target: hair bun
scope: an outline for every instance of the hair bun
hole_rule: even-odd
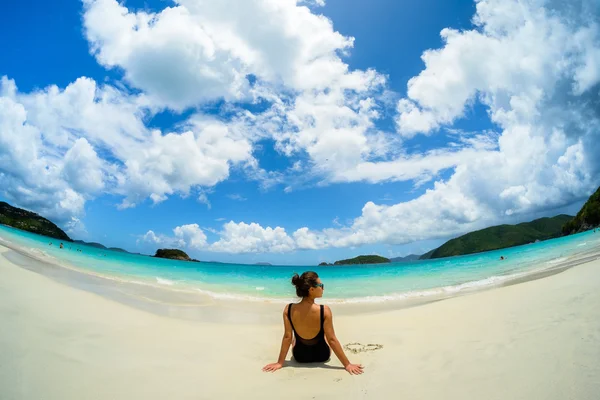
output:
[[[301,284],[301,280],[299,275],[296,272],[293,276],[291,281],[294,286],[297,286]]]

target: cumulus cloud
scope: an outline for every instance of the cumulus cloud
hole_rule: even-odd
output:
[[[460,31],[449,28],[442,30],[441,35],[445,43],[444,48],[426,51],[422,57],[426,67],[419,75],[408,81],[408,97],[398,103],[399,114],[398,121],[400,133],[407,135],[418,133],[428,133],[463,116],[466,108],[474,101],[480,101],[489,107],[492,120],[504,126],[522,120],[542,120],[539,113],[544,112],[544,105],[554,106],[547,111],[553,112],[557,105],[568,106],[569,96],[581,96],[598,84],[600,77],[598,70],[599,32],[597,3],[587,0],[565,3],[536,0],[521,1],[477,0],[477,12],[473,19],[477,29]],[[582,102],[567,109],[578,110]]]
[[[79,218],[75,217],[71,217],[71,220],[64,224],[65,232],[72,237],[83,238],[88,237],[88,232],[83,222]]]
[[[370,182],[413,180],[428,181],[441,170],[454,167],[464,155],[455,149],[439,150],[429,163],[411,162],[416,159],[402,152],[400,139],[395,133],[380,131],[375,124],[387,106],[386,77],[374,70],[352,70],[342,58],[354,45],[354,39],[336,32],[330,20],[306,7],[304,2],[268,0],[206,2],[195,0],[177,0],[176,5],[155,13],[129,10],[115,0],[85,0],[84,24],[92,52],[101,64],[122,69],[128,82],[135,87],[141,89],[154,107],[181,110],[219,99],[241,103],[261,100],[272,104],[265,112],[254,114],[244,110],[246,136],[256,141],[262,138],[275,139],[277,150],[288,156],[309,157],[304,169],[285,171],[289,181],[319,180],[323,183],[365,181]],[[266,187],[283,181],[271,171],[249,168],[248,176],[263,182]],[[163,200],[168,193],[154,193],[152,199]],[[260,29],[256,28],[256,21],[262,21]],[[321,5],[320,1],[307,4]]]
[[[208,201],[202,191],[228,178],[232,166],[242,166],[248,177],[267,188],[285,181],[283,173],[263,170],[252,156],[255,141],[275,136],[278,149],[288,154],[307,151],[314,171],[341,170],[372,152],[374,140],[369,136],[376,105],[370,98],[373,90],[381,87],[386,80],[374,71],[351,71],[339,56],[353,46],[353,38],[344,36],[335,31],[330,20],[293,1],[245,1],[203,2],[195,0],[182,0],[158,13],[133,12],[114,0],[85,0],[84,5],[84,27],[93,54],[103,66],[122,69],[126,82],[142,91],[136,94],[108,85],[99,86],[94,80],[82,77],[63,89],[53,86],[30,93],[19,93],[14,82],[5,78],[2,95],[24,108],[26,126],[39,130],[39,151],[51,155],[64,187],[73,190],[86,200],[104,191],[121,196],[120,208],[133,207],[148,198],[156,204],[175,194],[185,196],[194,190],[202,201]],[[235,117],[218,120],[198,114],[172,132],[147,129],[144,120],[165,107],[178,111],[219,99],[244,102],[265,100],[273,104],[266,112],[254,115],[240,107]],[[66,220],[80,212],[64,210]],[[256,21],[261,21],[261,29],[256,29]],[[331,161],[324,162],[330,151]],[[24,180],[22,173],[15,179]]]
[[[238,0],[209,1],[180,0],[158,12],[132,11],[115,0],[84,0],[84,28],[92,53],[101,65],[122,71],[125,84],[103,86],[84,76],[64,88],[53,86],[23,94],[7,77],[0,80],[0,181],[5,198],[67,224],[84,215],[86,202],[103,192],[119,196],[122,208],[132,207],[148,199],[157,204],[173,195],[193,196],[209,205],[206,193],[238,168],[267,187],[283,183],[289,193],[296,183],[289,176],[318,183],[413,181],[416,187],[436,179],[442,170],[451,173],[414,200],[394,205],[365,204],[360,215],[347,225],[316,231],[304,226],[289,235],[283,227],[263,227],[258,223],[230,222],[224,225],[217,242],[209,243],[197,224],[178,226],[170,237],[148,232],[141,240],[177,244],[216,251],[245,252],[277,252],[378,243],[404,243],[415,240],[451,236],[510,216],[519,219],[581,200],[600,183],[600,111],[600,32],[598,4],[592,0],[561,2],[546,0],[477,0],[472,29],[461,31],[450,28],[442,30],[443,47],[423,52],[424,69],[408,82],[406,96],[395,103],[397,132],[381,131],[378,121],[388,113],[387,77],[374,70],[353,70],[344,60],[355,40],[334,30],[331,20],[315,12],[322,1]],[[277,151],[295,161],[286,171],[265,171],[254,155],[258,141],[272,139]],[[451,129],[475,103],[486,109],[494,130],[473,134]],[[193,107],[192,117],[174,128],[163,131],[149,129],[143,122],[165,108],[179,112]],[[449,135],[454,137],[448,145],[419,153],[407,151],[405,144],[417,135]],[[208,117],[199,112],[197,107],[224,100],[222,115]]]
[[[65,153],[64,160],[62,167],[62,173],[66,181],[70,182],[73,189],[83,193],[95,193],[101,190],[104,186],[104,182],[102,162],[93,148],[85,138],[80,138],[75,140],[74,145]]]
[[[307,150],[325,166],[329,156],[345,167],[331,179],[347,180],[420,179],[443,169],[453,169],[449,179],[438,181],[422,195],[410,201],[392,205],[365,204],[360,215],[346,226],[317,230],[302,227],[289,236],[280,228],[280,239],[288,250],[354,246],[377,243],[401,244],[424,239],[445,238],[511,218],[520,220],[584,200],[600,183],[600,93],[598,59],[600,44],[599,10],[596,2],[584,0],[566,3],[538,0],[477,0],[476,29],[461,31],[446,29],[442,31],[444,47],[424,52],[425,69],[409,81],[407,97],[399,101],[397,123],[400,135],[408,139],[417,134],[439,134],[465,115],[465,111],[477,101],[485,107],[498,132],[484,132],[474,135],[454,129],[459,145],[420,154],[404,155],[389,161],[365,162],[364,154],[373,151],[364,137],[353,129],[370,129],[371,119],[360,120],[360,109],[329,108],[323,120],[314,116],[315,102],[310,102],[310,112],[302,113],[302,95],[284,113],[295,127],[307,124],[305,129],[291,129],[278,140],[285,152],[295,152],[297,146]],[[258,224],[230,223],[226,240],[221,241],[220,246],[231,251],[258,247],[238,245],[265,229]],[[336,115],[348,140],[345,144],[324,146],[336,137],[334,133],[322,138],[310,130],[328,120],[328,115]],[[376,112],[376,106],[361,108],[367,113]],[[330,93],[320,98],[328,106]],[[346,126],[343,122],[358,118]]]
[[[11,97],[7,96],[0,97],[0,182],[3,194],[6,198],[26,208],[48,216],[62,223],[70,221],[73,216],[83,214],[85,200],[83,195],[73,190],[67,181],[61,177],[61,159],[54,153],[45,151],[45,140],[40,129],[27,123],[28,114],[26,108],[12,97],[16,90],[13,82],[3,78],[0,82],[0,89],[5,93],[10,91]]]
[[[558,208],[586,198],[600,183],[600,162],[596,156],[600,150],[599,76],[592,72],[600,46],[599,13],[596,3],[588,1],[564,3],[545,1],[511,1],[479,0],[475,17],[476,29],[461,32],[449,29],[443,29],[444,47],[424,52],[425,70],[408,82],[408,97],[399,101],[398,125],[400,134],[410,137],[418,133],[431,134],[462,117],[469,106],[476,101],[487,107],[490,118],[500,129],[499,134],[468,138],[472,148],[460,150],[461,157],[451,161],[444,152],[421,155],[424,163],[444,160],[455,169],[448,181],[439,181],[423,195],[411,201],[389,206],[367,202],[358,218],[348,227],[314,232],[332,246],[347,246],[381,242],[400,244],[422,239],[444,238],[498,222],[510,216],[520,221],[533,214]]]
[[[227,178],[232,164],[238,164],[251,160],[252,144],[245,138],[235,136],[226,124],[216,121],[207,121],[191,125],[184,132],[162,134],[158,131],[152,131],[138,149],[123,150],[126,155],[123,159],[125,168],[121,176],[122,181],[119,189],[126,197],[123,202],[124,207],[132,206],[148,197],[156,203],[163,201],[170,195],[177,193],[188,195],[192,187],[210,187]],[[207,202],[207,198],[201,194],[198,200]]]
[[[220,239],[211,245],[210,250],[218,252],[241,253],[260,253],[271,252],[280,253],[292,251],[295,247],[294,241],[288,236],[284,228],[278,227],[273,228],[269,227],[264,228],[260,225],[256,223],[247,224],[243,222],[237,224],[231,221],[223,225],[223,229],[220,233]]]
[[[252,159],[252,146],[250,141],[235,130],[235,123],[229,125],[209,118],[195,118],[182,126],[179,132],[162,132],[146,128],[142,120],[148,111],[142,97],[129,94],[110,86],[98,86],[93,79],[80,78],[63,89],[54,86],[28,93],[20,93],[14,81],[4,77],[0,82],[0,144],[0,168],[4,195],[19,205],[30,208],[62,223],[83,216],[85,202],[104,191],[124,197],[120,207],[132,207],[149,197],[154,203],[163,201],[173,194],[188,195],[191,189],[212,186],[228,177],[232,165],[241,164]]]
[[[353,40],[334,31],[330,19],[312,13],[309,8],[297,5],[295,1],[264,0],[226,0],[215,2],[192,0],[177,0],[175,6],[166,8],[158,13],[132,12],[115,0],[85,0],[84,26],[93,52],[99,62],[105,66],[123,68],[126,78],[132,85],[145,91],[156,104],[179,110],[205,101],[223,98],[227,100],[243,100],[250,95],[249,74],[269,82],[281,83],[296,90],[328,87],[330,81],[347,68],[334,53],[352,47]]]
[[[144,91],[154,106],[180,110],[220,99],[240,103],[263,100],[272,105],[267,111],[254,115],[248,112],[246,122],[255,136],[276,140],[276,149],[285,155],[308,156],[310,175],[325,182],[406,180],[429,175],[432,168],[408,174],[396,172],[400,169],[393,162],[373,171],[372,163],[383,156],[390,158],[398,144],[398,137],[392,132],[382,132],[374,126],[385,106],[386,77],[374,70],[353,70],[340,58],[354,46],[354,39],[336,32],[330,20],[313,12],[301,2],[272,0],[229,0],[214,2],[191,0],[177,0],[176,5],[155,13],[129,10],[115,0],[85,0],[84,24],[92,52],[100,63],[110,68],[121,67],[129,84]],[[276,183],[267,173],[254,171],[253,176],[266,182]],[[289,170],[290,175],[306,176],[307,171]],[[320,1],[308,4],[323,5]]]
[[[172,242],[172,239],[162,235],[157,235],[154,231],[150,230],[143,235],[138,239],[137,243],[143,242],[157,245],[161,245],[166,244]]]
[[[200,228],[198,224],[189,224],[176,227],[173,231],[175,235],[181,242],[181,244],[190,247],[190,248],[201,249],[205,247],[207,243],[207,238],[204,232]]]

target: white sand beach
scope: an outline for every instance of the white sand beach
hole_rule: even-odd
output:
[[[33,399],[331,399],[597,399],[600,392],[600,258],[548,277],[405,309],[336,314],[336,306],[332,306],[336,331],[341,343],[381,344],[383,348],[349,355],[351,361],[365,365],[365,374],[353,377],[343,370],[335,357],[325,366],[305,367],[292,363],[274,373],[263,373],[261,367],[276,360],[282,333],[280,306],[256,304],[239,310],[239,319],[196,321],[160,315],[135,308],[94,292],[77,288],[17,265],[4,256],[13,251],[0,246],[0,400]],[[274,313],[273,317],[250,322],[245,313]],[[220,305],[208,302],[197,307],[212,307],[218,312]]]

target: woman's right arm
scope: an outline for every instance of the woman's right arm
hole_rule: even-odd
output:
[[[283,315],[284,325],[284,334],[282,340],[280,352],[277,362],[269,364],[263,367],[263,371],[268,372],[273,372],[283,367],[284,362],[292,342],[293,335],[292,334],[293,331],[289,320],[287,315],[289,304],[284,309]]]
[[[341,345],[335,334],[332,317],[332,312],[328,306],[324,306],[324,329],[327,341],[329,345],[345,368],[350,374],[363,374],[363,366],[359,364],[352,364],[348,359],[345,354]]]

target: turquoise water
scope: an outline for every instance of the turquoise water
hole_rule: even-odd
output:
[[[324,283],[328,301],[337,300],[349,302],[378,301],[456,292],[464,289],[496,284],[509,278],[557,265],[567,257],[600,245],[600,234],[592,231],[566,237],[495,251],[465,256],[401,263],[353,266],[333,266],[321,267],[309,265],[289,266],[260,266],[252,265],[184,262],[98,249],[93,247],[65,242],[65,249],[59,249],[58,240],[6,227],[0,225],[0,238],[50,261],[83,271],[115,279],[182,290],[204,292],[216,297],[251,298],[290,298],[295,294],[290,279],[293,273],[312,269],[317,272]],[[498,260],[501,255],[505,257],[504,261]]]

